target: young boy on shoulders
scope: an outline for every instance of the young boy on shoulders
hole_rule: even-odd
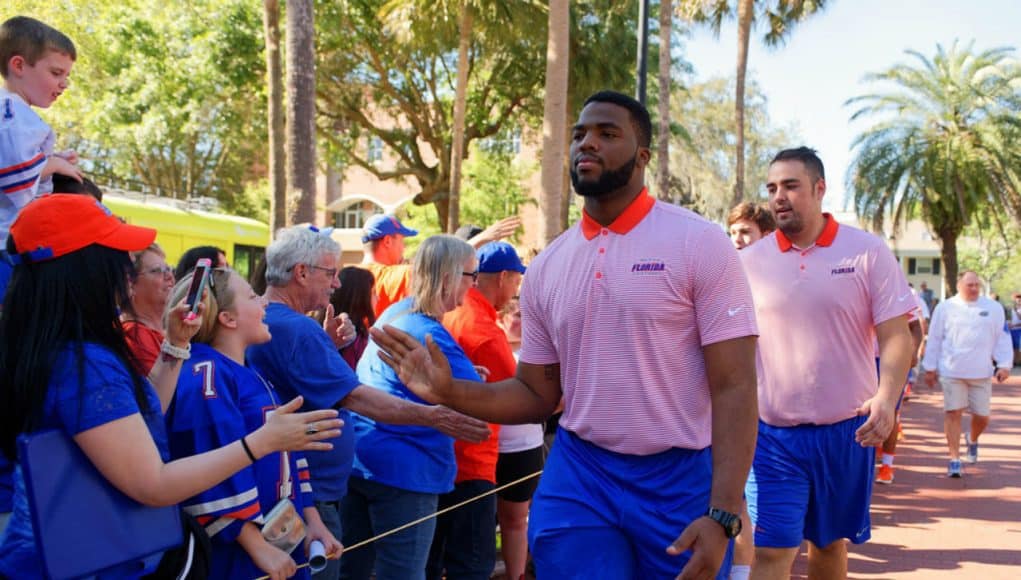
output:
[[[68,77],[77,55],[74,44],[66,35],[42,22],[29,17],[15,16],[0,24],[0,74],[3,78],[3,86],[0,90],[0,193],[0,242],[6,243],[9,227],[22,207],[38,195],[52,191],[52,174],[59,173],[81,180],[81,173],[77,166],[77,154],[73,151],[54,153],[55,133],[32,108],[49,108],[68,86]]]

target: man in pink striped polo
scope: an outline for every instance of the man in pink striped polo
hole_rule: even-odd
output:
[[[884,440],[894,425],[894,409],[907,374],[913,346],[906,316],[917,304],[895,258],[879,237],[839,223],[821,209],[826,187],[823,165],[813,150],[803,147],[779,152],[769,167],[767,182],[770,207],[776,217],[778,231],[740,253],[753,292],[761,336],[758,346],[758,392],[760,423],[754,462],[746,493],[757,546],[751,578],[787,578],[802,539],[809,539],[809,578],[844,578],[847,573],[846,538],[857,544],[870,538],[869,506],[875,446]],[[874,339],[878,337],[880,365],[877,389]]]
[[[737,253],[720,227],[687,210],[654,200],[644,188],[644,172],[650,157],[651,125],[647,109],[627,95],[606,91],[589,97],[572,132],[571,173],[574,189],[585,198],[583,219],[550,244],[529,266],[521,291],[523,338],[516,378],[487,384],[452,381],[441,353],[431,344],[428,350],[395,329],[373,332],[408,386],[423,398],[499,424],[530,423],[550,416],[562,396],[565,410],[530,513],[529,537],[538,575],[544,578],[673,578],[727,577],[730,540],[739,532],[742,491],[751,460],[756,428],[754,306]]]

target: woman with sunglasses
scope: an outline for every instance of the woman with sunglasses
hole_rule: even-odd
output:
[[[68,435],[109,484],[135,501],[150,506],[170,506],[212,487],[263,456],[279,450],[330,449],[330,445],[319,440],[337,436],[340,423],[333,410],[299,414],[300,397],[277,410],[264,427],[202,454],[170,461],[163,412],[173,397],[182,360],[189,357],[187,346],[201,319],[184,321],[188,306],[180,302],[169,312],[167,338],[148,382],[133,363],[118,317],[119,307],[127,304],[129,279],[134,270],[127,252],[142,250],[154,242],[155,230],[123,224],[103,206],[89,196],[52,194],[28,203],[11,227],[5,256],[15,264],[0,323],[0,446],[9,459],[16,460],[16,438],[22,434],[56,429]],[[9,524],[0,542],[0,577],[31,579],[45,576],[20,467],[15,472],[14,510]],[[130,571],[111,572],[111,577],[135,578],[142,572],[136,563],[126,563]],[[309,423],[318,425],[319,432],[308,433]],[[33,469],[57,469],[44,464]]]
[[[395,425],[379,422],[354,413],[351,422],[357,443],[354,464],[347,494],[342,501],[342,524],[345,544],[350,545],[435,512],[440,494],[453,490],[456,471],[453,438],[431,427]],[[410,296],[389,306],[376,321],[376,326],[392,325],[424,341],[430,336],[448,358],[454,376],[475,381],[481,380],[471,362],[441,322],[443,315],[459,306],[478,276],[474,248],[460,239],[446,235],[436,235],[425,240],[416,253],[412,266]],[[359,549],[346,554],[341,561],[342,578],[368,580],[374,572],[378,580],[423,580],[436,523],[434,518],[374,542],[371,549]],[[406,400],[423,403],[378,356],[378,347],[370,342],[358,364],[358,376],[362,383]]]
[[[174,402],[167,416],[171,455],[177,457],[215,449],[261,427],[281,402],[273,386],[254,370],[245,366],[245,352],[249,346],[269,341],[271,336],[264,319],[267,301],[253,291],[250,285],[233,270],[218,268],[211,271],[210,289],[206,296],[204,320],[192,340],[192,354],[181,373]],[[306,547],[312,539],[323,542],[328,557],[339,557],[341,545],[323,524],[313,502],[307,462],[302,453],[270,453],[216,486],[182,502],[183,509],[204,525],[214,545],[210,577],[249,579],[267,575],[274,580],[293,577],[309,578],[308,568],[298,570],[296,566],[306,561],[306,549],[288,553],[270,544],[263,538],[258,525],[280,500],[289,499],[303,518],[306,529]],[[172,301],[186,297],[194,273],[188,273],[174,288]],[[308,429],[318,429],[313,422]]]

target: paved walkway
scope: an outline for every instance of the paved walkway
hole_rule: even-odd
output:
[[[853,579],[917,580],[1021,580],[1021,372],[1016,368],[1015,375],[1002,385],[993,384],[992,425],[982,437],[978,465],[965,465],[965,478],[953,479],[946,477],[947,454],[943,428],[942,394],[921,384],[915,388],[915,397],[905,403],[902,415],[905,436],[898,446],[895,482],[891,485],[875,485],[872,506],[873,537],[864,545],[850,547],[849,576]],[[795,563],[792,578],[806,578],[806,560],[803,553]]]
[[[856,579],[929,580],[950,579],[1021,580],[1021,377],[1016,374],[1002,385],[993,384],[992,425],[982,437],[978,465],[965,465],[965,478],[953,479],[946,477],[947,455],[942,423],[942,394],[920,384],[915,390],[915,397],[906,402],[902,414],[905,436],[898,446],[895,483],[887,486],[875,485],[872,507],[873,534],[871,542],[850,548],[849,576]],[[795,567],[795,577],[804,577],[805,564],[803,556]]]

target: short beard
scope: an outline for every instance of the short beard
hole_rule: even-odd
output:
[[[790,219],[783,223],[777,220],[777,227],[785,236],[789,238],[800,233],[804,230],[804,223],[800,215],[798,215],[792,211],[792,215]]]
[[[637,161],[637,151],[633,157],[619,168],[611,170],[605,169],[596,182],[582,182],[572,163],[570,174],[573,187],[577,194],[587,198],[599,199],[605,197],[627,185],[631,178]]]

